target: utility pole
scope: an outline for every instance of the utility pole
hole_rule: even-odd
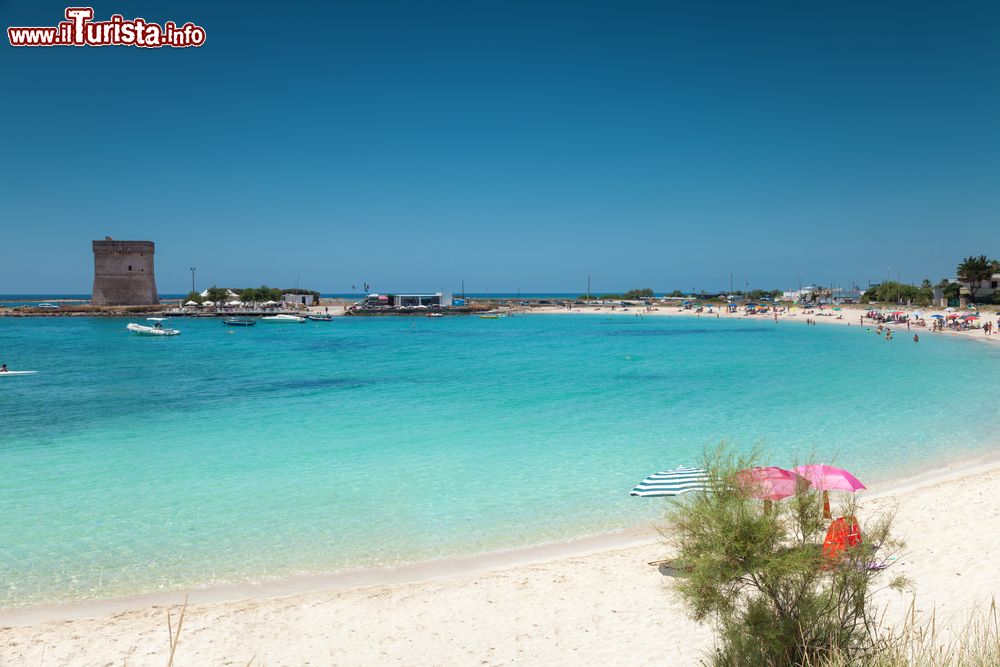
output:
[[[587,298],[588,302],[590,300],[591,288],[591,277],[592,276],[588,275],[587,294]]]
[[[731,297],[733,290],[733,274],[731,271],[730,276],[730,287],[729,294]]]
[[[191,291],[195,293],[195,277],[196,267],[190,267],[192,283],[191,284]]]
[[[462,294],[462,298],[464,302],[465,297],[464,282],[464,278],[461,283]]]

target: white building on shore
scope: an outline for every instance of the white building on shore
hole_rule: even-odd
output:
[[[369,294],[359,305],[366,308],[372,307],[395,308],[424,308],[449,307],[453,305],[453,295],[449,292],[438,292],[430,294]]]

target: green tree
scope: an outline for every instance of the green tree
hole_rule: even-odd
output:
[[[639,288],[637,289],[631,289],[623,295],[623,298],[627,300],[636,300],[650,298],[654,298],[654,293],[652,289],[648,288]]]
[[[213,301],[216,304],[224,303],[228,298],[228,290],[225,288],[221,288],[214,285],[207,290],[207,300]]]
[[[942,292],[945,298],[950,301],[958,299],[960,294],[960,285],[947,279],[942,278],[936,286],[943,291]]]
[[[198,292],[192,291],[191,290],[183,300],[184,304],[189,301],[193,301],[200,304],[204,300]]]
[[[257,289],[258,300],[262,302],[265,301],[274,301],[278,302],[282,301],[282,291],[277,288],[268,287],[265,283]]]
[[[995,269],[995,261],[990,259],[985,255],[965,257],[958,266],[956,271],[958,279],[967,284],[973,300],[976,301],[977,294],[984,281],[989,280]]]
[[[933,287],[931,281],[925,277],[922,282],[920,287],[916,291],[916,296],[913,302],[922,307],[926,307],[932,305],[933,301]]]
[[[675,589],[695,619],[702,622],[715,621],[719,643],[710,661],[717,667],[773,667],[789,665],[816,665],[831,654],[845,658],[852,665],[878,644],[878,619],[872,596],[880,586],[904,587],[905,579],[882,580],[888,575],[868,565],[884,561],[903,546],[890,537],[891,517],[883,515],[864,523],[862,543],[848,548],[842,557],[834,560],[824,556],[821,546],[825,529],[819,492],[802,485],[796,495],[768,509],[756,498],[760,491],[738,473],[757,464],[756,455],[738,455],[723,446],[706,454],[705,467],[709,474],[709,488],[703,493],[688,494],[669,511],[667,536],[687,572],[675,580]],[[844,510],[845,517],[854,515],[857,510],[852,499]]]

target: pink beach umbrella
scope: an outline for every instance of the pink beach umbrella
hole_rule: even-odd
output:
[[[804,483],[808,485],[808,481],[804,479],[794,472],[773,466],[757,467],[740,471],[736,474],[738,482],[750,488],[752,496],[765,500],[765,511],[769,511],[771,501],[778,500],[794,495],[799,483]]]
[[[793,470],[811,482],[814,487],[823,491],[824,509],[824,518],[831,518],[828,491],[833,490],[840,490],[854,492],[867,488],[856,477],[846,470],[823,464],[801,465]]]

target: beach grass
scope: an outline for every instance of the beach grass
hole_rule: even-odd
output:
[[[851,660],[848,656],[839,653],[831,655],[816,663],[814,667],[849,667],[855,665],[866,667],[994,667],[1000,664],[1000,623],[995,597],[988,609],[972,612],[964,623],[939,623],[936,611],[932,611],[926,619],[917,615],[915,600],[911,603],[910,612],[901,628],[884,630],[881,640],[871,653],[858,660]]]

